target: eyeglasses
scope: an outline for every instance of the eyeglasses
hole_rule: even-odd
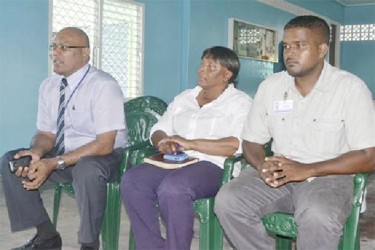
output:
[[[54,50],[58,49],[62,51],[66,51],[72,48],[87,48],[87,46],[73,46],[61,44],[52,44],[49,46],[49,50],[51,51],[55,51]]]

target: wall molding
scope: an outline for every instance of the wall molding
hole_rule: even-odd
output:
[[[341,25],[340,23],[332,20],[325,16],[323,16],[317,13],[304,8],[293,4],[288,2],[284,0],[256,0],[259,2],[290,13],[292,14],[299,15],[313,15],[318,16],[326,20],[328,23],[337,25]]]

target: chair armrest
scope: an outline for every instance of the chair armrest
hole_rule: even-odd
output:
[[[136,164],[139,164],[144,162],[144,158],[154,155],[158,153],[157,149],[155,148],[150,144],[148,146],[140,150],[139,150],[136,161]]]
[[[356,239],[358,236],[359,219],[363,201],[365,197],[365,190],[367,182],[368,174],[366,173],[357,173],[354,177],[353,182],[354,182],[352,210],[346,222],[343,233],[344,236],[342,242],[342,249],[355,249],[356,243]]]
[[[354,182],[353,201],[353,206],[356,207],[361,207],[364,197],[365,188],[367,184],[368,173],[356,173],[354,177]]]
[[[224,163],[224,167],[222,179],[221,186],[228,182],[232,179],[232,176],[235,164],[236,163],[241,161],[244,160],[243,154],[236,154],[236,155],[228,157],[226,159]]]
[[[142,141],[144,142],[139,142],[124,148],[123,150],[120,168],[120,176],[132,166],[130,165],[133,165],[131,160],[134,154],[142,149],[149,147],[150,144],[149,141]]]

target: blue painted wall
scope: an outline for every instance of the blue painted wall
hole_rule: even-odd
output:
[[[344,23],[345,19],[345,6],[339,3],[335,0],[286,0],[286,1],[319,14],[323,16],[327,17],[332,20],[340,23]]]
[[[168,103],[181,91],[196,85],[197,75],[201,54],[205,48],[217,45],[227,46],[228,20],[232,17],[279,30],[279,40],[282,40],[282,29],[284,25],[293,15],[262,4],[256,1],[230,0],[138,0],[145,4],[145,34],[144,77],[144,94],[159,96]],[[39,84],[48,75],[48,0],[0,0],[0,142],[0,155],[10,149],[28,145],[35,130],[35,124],[37,104],[37,95]],[[239,77],[239,88],[253,96],[259,83],[267,76],[279,69],[281,65],[246,59],[241,59],[241,71]],[[341,21],[345,18],[354,19],[351,12],[337,5],[334,0],[327,0],[328,8],[319,3],[317,5],[298,0],[298,5],[326,15],[332,20]],[[364,72],[366,78],[371,72]],[[347,65],[348,70],[355,65]]]
[[[40,83],[48,74],[48,0],[29,1],[19,0],[0,0],[0,98],[0,152],[1,156],[7,150],[19,147],[28,147],[31,138],[35,131],[38,91]]]
[[[343,41],[341,44],[341,68],[351,72],[355,74],[365,81],[368,86],[372,92],[375,99],[375,72],[374,68],[375,62],[375,41],[373,40],[371,41]],[[375,24],[375,5],[370,6],[362,7],[353,7],[345,9],[345,24]]]
[[[196,85],[197,77],[197,70],[199,66],[202,52],[205,48],[216,45],[227,46],[228,42],[228,18],[235,18],[267,27],[271,27],[279,32],[278,40],[281,41],[282,37],[282,30],[285,23],[294,16],[290,14],[260,3],[255,1],[220,1],[220,4],[214,1],[207,1],[191,0],[191,12],[189,58],[189,67],[188,69],[189,75],[188,83],[190,88]],[[260,82],[273,73],[275,64],[266,62],[248,59],[244,58],[240,58],[241,68],[238,78],[238,88],[245,91],[252,96],[254,95]]]
[[[217,45],[227,46],[228,40],[228,18],[232,17],[279,29],[280,33],[279,39],[281,40],[281,33],[284,23],[290,19],[292,15],[255,1],[236,1],[186,0],[182,1],[170,0],[138,0],[145,4],[145,42],[144,95],[157,95],[168,102],[172,101],[174,96],[187,88],[191,88],[196,85],[198,68],[200,64],[200,57],[205,48]],[[239,87],[253,96],[259,83],[267,76],[274,72],[274,64],[246,59],[241,59],[242,69],[239,76]],[[275,18],[271,20],[263,16],[264,11]]]
[[[181,86],[181,82],[182,72],[180,63],[182,58],[182,36],[183,32],[182,23],[182,19],[184,11],[184,6],[183,1],[166,1],[144,0],[140,0],[145,6],[145,29],[144,60],[144,95],[156,95],[169,103],[173,97],[171,93],[175,94],[186,88]]]

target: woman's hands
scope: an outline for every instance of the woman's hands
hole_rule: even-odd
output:
[[[228,137],[217,139],[187,139],[178,135],[168,136],[164,131],[158,130],[152,134],[151,139],[153,145],[162,153],[176,153],[180,151],[184,151],[191,150],[199,152],[203,154],[218,156],[222,156],[227,157],[233,155],[237,150],[239,146],[239,142],[238,138],[234,137]]]
[[[191,150],[191,141],[176,135],[172,136],[168,136],[160,140],[157,145],[158,150],[162,153],[177,153],[180,151]]]

